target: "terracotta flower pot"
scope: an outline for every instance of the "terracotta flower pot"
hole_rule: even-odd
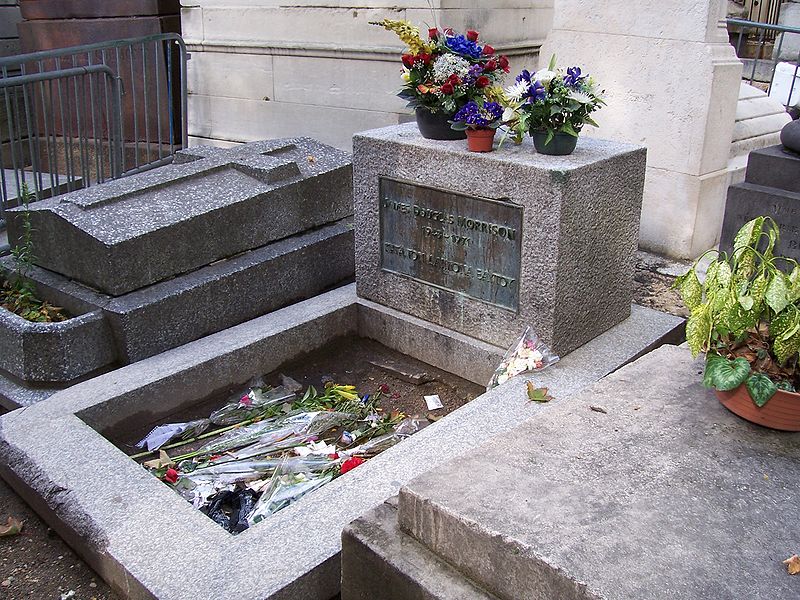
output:
[[[796,393],[778,390],[772,398],[762,407],[757,406],[753,401],[745,385],[743,384],[733,390],[729,391],[715,391],[720,402],[729,410],[740,417],[753,423],[777,430],[796,432],[800,431],[800,393]]]
[[[472,152],[491,152],[493,148],[493,140],[497,129],[488,128],[490,129],[477,129],[473,130],[469,129],[466,130],[468,150]]]

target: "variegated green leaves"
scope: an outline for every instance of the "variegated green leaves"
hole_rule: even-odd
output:
[[[750,363],[742,357],[731,360],[710,352],[707,356],[703,380],[704,386],[722,391],[734,390],[744,383],[750,396],[756,405],[760,407],[765,405],[778,390],[778,386],[766,375],[762,373],[751,373]]]

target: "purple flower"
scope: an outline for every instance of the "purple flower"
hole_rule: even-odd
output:
[[[575,87],[580,84],[581,80],[584,76],[581,75],[581,71],[580,67],[571,67],[567,69],[567,74],[564,78],[564,84],[570,87]]]
[[[453,121],[460,122],[476,127],[487,127],[492,123],[501,118],[504,109],[498,103],[492,102],[486,102],[482,108],[474,101],[470,101],[461,108],[453,117]]]
[[[524,69],[516,78],[516,82],[527,81],[525,82],[530,82],[531,80],[531,76],[530,72],[526,69]]]
[[[539,100],[544,100],[547,95],[545,88],[539,80],[535,80],[530,87],[528,93],[528,102],[532,104]]]
[[[483,71],[483,67],[479,64],[475,64],[470,67],[468,72],[463,78],[463,83],[468,86],[473,85],[477,79],[477,78],[481,76]]]

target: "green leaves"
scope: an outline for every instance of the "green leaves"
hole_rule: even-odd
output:
[[[715,354],[710,354],[707,356],[703,382],[706,387],[713,387],[718,390],[723,391],[728,391],[734,389],[746,381],[750,373],[750,365],[746,359],[741,357],[731,360]]]
[[[784,273],[776,272],[768,284],[765,293],[765,299],[767,303],[776,313],[780,313],[790,302],[790,284]]]
[[[686,339],[694,358],[700,351],[705,349],[711,334],[712,324],[709,310],[707,306],[701,306],[692,312],[686,324]]]
[[[780,364],[784,364],[800,350],[800,312],[794,307],[790,307],[778,314],[771,320],[770,327],[770,336],[772,339],[772,349],[773,353]]]
[[[702,287],[695,271],[692,269],[680,278],[679,287],[679,292],[685,305],[690,311],[694,311],[702,302]]]
[[[763,229],[763,225],[765,220],[765,216],[760,216],[746,223],[740,229],[735,236],[733,246],[735,255],[738,251],[747,247],[752,247],[756,245]]]
[[[766,375],[762,373],[756,373],[747,378],[745,384],[750,395],[755,404],[760,407],[764,406],[771,397],[775,394],[778,389],[777,385]]]

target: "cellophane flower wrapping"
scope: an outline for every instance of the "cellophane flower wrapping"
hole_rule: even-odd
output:
[[[523,373],[535,371],[543,369],[559,360],[559,356],[552,352],[548,346],[542,342],[529,325],[514,345],[506,352],[502,361],[495,371],[487,386],[487,391],[506,382],[511,378]]]

